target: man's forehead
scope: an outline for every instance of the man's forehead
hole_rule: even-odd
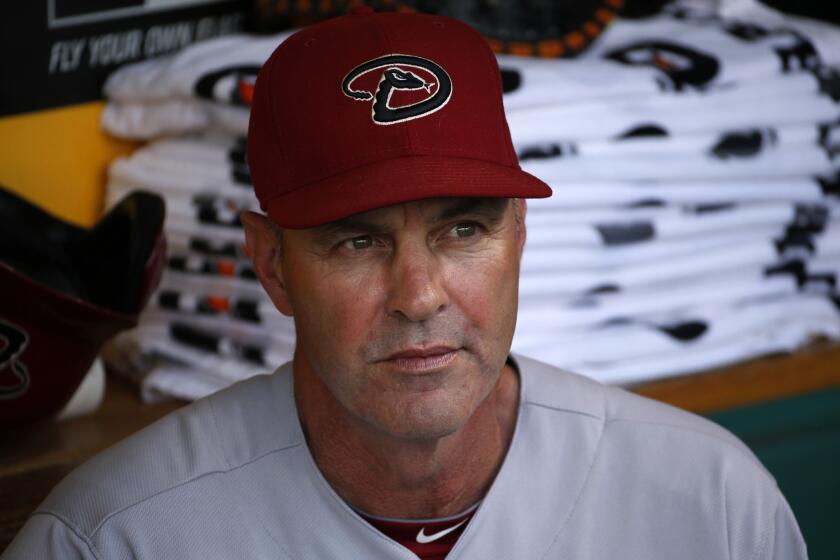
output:
[[[425,222],[431,224],[467,215],[478,215],[491,220],[501,220],[508,206],[509,198],[487,197],[449,197],[427,199],[402,203],[360,213],[313,228],[320,232],[326,233],[331,231],[360,230],[384,227],[398,227],[416,215]]]

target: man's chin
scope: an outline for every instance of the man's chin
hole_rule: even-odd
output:
[[[380,430],[395,438],[416,441],[425,441],[438,440],[456,433],[465,425],[473,409],[463,405],[453,406],[451,396],[443,389],[439,389],[411,395],[396,406],[398,417],[383,419],[377,423]]]

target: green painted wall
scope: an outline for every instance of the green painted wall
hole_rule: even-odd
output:
[[[811,560],[840,560],[840,388],[772,402],[729,410],[707,415],[712,420],[724,426],[745,441],[774,476],[796,515],[808,546]]]

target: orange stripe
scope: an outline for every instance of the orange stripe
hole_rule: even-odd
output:
[[[238,87],[239,95],[248,106],[251,106],[253,101],[254,85],[243,80],[239,80]]]
[[[587,42],[586,37],[581,33],[577,31],[570,33],[566,35],[565,40],[567,45],[572,49],[577,50],[583,47]]]
[[[615,16],[614,12],[603,8],[601,8],[595,11],[595,17],[603,24],[607,24],[613,20]]]
[[[493,52],[500,53],[504,52],[504,43],[498,40],[494,39],[486,38],[487,41],[490,47]]]
[[[539,41],[537,48],[538,52],[541,57],[550,58],[554,58],[561,57],[565,51],[562,41],[558,40],[547,40],[545,41]]]
[[[514,55],[523,56],[531,56],[535,53],[534,45],[529,43],[516,42],[512,42],[508,44],[509,53]]]
[[[230,308],[229,300],[227,298],[219,296],[208,296],[207,301],[208,306],[215,311],[224,313],[228,311]]]
[[[235,266],[233,262],[227,261],[221,261],[217,263],[217,269],[218,273],[222,276],[231,277],[235,275]]]
[[[583,29],[586,34],[593,38],[598,36],[601,31],[601,27],[593,21],[588,21],[583,24]]]

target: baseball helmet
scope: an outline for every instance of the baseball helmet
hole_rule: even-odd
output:
[[[116,333],[136,325],[137,316],[158,284],[165,256],[163,225],[165,211],[163,199],[155,194],[136,191],[123,198],[91,229],[81,228],[59,219],[0,186],[0,360],[0,426],[21,424],[53,416],[70,399],[94,362],[103,344]]]

